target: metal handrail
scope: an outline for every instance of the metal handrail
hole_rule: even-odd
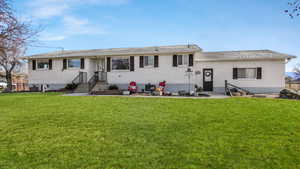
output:
[[[77,81],[78,83],[80,76],[79,78],[80,74],[78,74],[72,81],[73,84],[77,84]]]
[[[73,79],[72,83],[74,84],[78,84],[87,83],[87,73],[85,72],[79,72],[79,74]]]
[[[253,94],[251,92],[243,88],[237,86],[230,83],[229,84],[227,80],[225,80],[225,92],[226,96],[228,92],[230,95],[231,97],[232,95],[232,91],[231,93],[230,87],[233,88],[235,88],[242,91],[246,92],[247,95]]]
[[[89,79],[88,83],[89,87],[89,91],[90,91],[94,88],[98,81],[99,82],[106,82],[107,80],[107,73],[103,71],[99,71],[101,72],[95,72],[95,74]]]
[[[97,84],[98,80],[96,75],[93,75],[88,82],[89,92],[93,89],[96,84]]]

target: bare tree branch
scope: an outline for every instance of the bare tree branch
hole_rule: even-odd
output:
[[[292,19],[297,16],[300,16],[300,0],[293,0],[295,1],[288,2],[289,8],[290,9],[285,10],[285,14],[286,12]]]
[[[4,67],[5,72],[5,76],[8,84],[8,91],[12,91],[12,74],[16,67],[18,67],[20,64],[18,57],[24,54],[27,46],[35,42],[37,37],[40,30],[33,28],[31,23],[18,20],[14,13],[8,0],[0,0],[0,66]]]

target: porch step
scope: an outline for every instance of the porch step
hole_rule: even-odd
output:
[[[103,91],[108,90],[108,88],[109,86],[107,82],[104,82],[101,81],[97,82],[93,89],[92,88],[91,92],[99,91]]]
[[[74,91],[74,93],[88,93],[89,92],[89,88],[88,84],[79,84],[78,86]]]

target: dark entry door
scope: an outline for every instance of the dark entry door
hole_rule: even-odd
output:
[[[213,91],[213,69],[203,69],[203,90],[206,91]]]

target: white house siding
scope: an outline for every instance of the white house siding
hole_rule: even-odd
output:
[[[173,67],[173,55],[172,54],[168,55],[159,55],[159,66],[156,68],[152,67],[148,67],[140,68],[139,62],[139,56],[134,56],[135,69],[133,72],[129,71],[121,71],[111,70],[111,72],[108,72],[108,84],[114,84],[118,85],[122,89],[127,90],[128,86],[131,81],[135,81],[138,85],[138,89],[140,90],[144,89],[146,84],[150,83],[158,86],[159,82],[166,81],[167,83],[166,90],[171,92],[175,92],[180,90],[184,90],[188,91],[188,78],[185,73],[188,67],[189,66],[183,66]],[[191,89],[195,83],[195,78],[196,77],[192,76],[190,85]]]
[[[166,80],[167,84],[167,90],[173,92],[181,90],[188,90],[188,78],[185,72],[189,66],[183,66],[173,67],[173,54],[167,55],[159,55],[159,66],[156,68],[152,67],[148,67],[140,68],[139,61],[139,56],[134,56],[135,58],[134,64],[135,70],[133,71],[125,70],[127,71],[117,71],[113,70],[107,73],[107,79],[109,84],[114,84],[119,85],[120,89],[127,90],[128,86],[131,81],[136,81],[140,90],[144,89],[146,84],[150,83],[158,86],[159,82]],[[96,70],[97,67],[95,58],[85,58],[85,69],[69,69],[63,70],[63,59],[52,59],[52,70],[32,70],[32,62],[33,61],[29,60],[29,82],[30,86],[34,85],[39,86],[43,84],[47,84],[49,86],[49,90],[56,90],[64,88],[67,84],[71,83],[74,78],[81,72],[87,72],[88,80],[89,80]],[[191,76],[190,87],[192,89],[195,83],[195,76]],[[111,58],[118,57],[122,57],[120,56],[111,56]],[[121,56],[124,57],[131,57],[129,56]],[[197,57],[197,54],[194,55]]]
[[[191,76],[190,88],[193,89],[194,85],[203,86],[203,69],[208,68],[212,68],[214,72],[214,92],[224,93],[225,80],[240,87],[246,88],[252,92],[263,93],[270,93],[277,92],[284,88],[285,84],[284,83],[285,59],[279,60],[255,60],[251,61],[247,60],[243,61],[194,61],[194,66],[190,68],[194,71],[192,78]],[[162,55],[159,55],[159,68],[149,67],[140,68],[139,63],[139,56],[135,56],[134,62],[135,64],[135,69],[133,72],[129,71],[112,71],[107,73],[107,79],[109,84],[116,84],[122,89],[126,90],[130,82],[133,81],[137,82],[140,90],[144,89],[146,84],[150,83],[158,86],[158,83],[165,80],[167,83],[167,91],[173,92],[181,90],[188,90],[188,78],[186,75],[187,66],[183,66],[173,67],[173,54],[166,54]],[[29,86],[45,84],[49,85],[51,91],[63,88],[69,83],[81,72],[87,72],[88,78],[89,80],[96,70],[96,63],[94,58],[85,58],[85,69],[71,69],[63,70],[63,59],[53,58],[52,70],[32,70],[32,63],[29,59]],[[262,67],[262,79],[241,79],[233,80],[233,68],[256,68],[258,67]],[[194,60],[201,59],[202,57],[202,53],[198,52],[194,54]],[[196,71],[201,72],[201,74],[195,75]],[[117,56],[111,56],[112,58]]]
[[[257,60],[253,61],[228,61],[206,62],[197,62],[197,68],[202,72],[204,68],[212,68],[214,72],[214,78],[213,76],[214,84],[214,92],[224,93],[225,80],[228,80],[228,82],[240,87],[246,88],[252,92],[257,93],[277,93],[285,87],[285,83],[284,79],[285,75],[285,59],[279,60],[269,60],[261,61]],[[233,68],[256,68],[258,67],[262,67],[262,79],[233,79]],[[202,86],[203,82],[203,75],[197,76],[196,83]]]
[[[68,84],[72,82],[75,77],[80,73],[78,72],[87,72],[88,79],[93,75],[94,67],[93,63],[91,59],[85,58],[85,69],[69,69],[63,70],[63,59],[57,59],[53,58],[52,61],[52,70],[41,70],[35,69],[37,70],[32,70],[32,60],[29,60],[29,85],[32,86],[39,86],[43,84],[47,84],[49,86],[49,90],[56,90],[60,89],[65,88],[66,84]]]

